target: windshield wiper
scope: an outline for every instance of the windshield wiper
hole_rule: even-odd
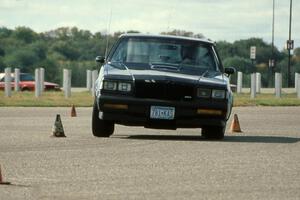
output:
[[[209,69],[208,68],[205,72],[204,70],[204,73],[200,76],[203,77],[209,72]]]

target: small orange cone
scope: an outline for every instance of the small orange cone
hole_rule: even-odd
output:
[[[0,185],[9,185],[12,183],[8,182],[3,181],[3,179],[1,171],[1,164],[0,166]]]
[[[233,132],[231,133],[236,132],[242,132],[242,130],[241,130],[237,114],[234,114],[234,118],[231,124],[230,128],[230,132]]]
[[[77,116],[74,104],[72,106],[71,113],[71,117],[76,117]]]

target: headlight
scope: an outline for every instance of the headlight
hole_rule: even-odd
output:
[[[131,90],[131,84],[129,83],[123,82],[119,82],[118,85],[118,90],[124,92],[130,92]]]
[[[117,90],[117,82],[113,81],[109,81],[105,80],[107,81],[103,81],[103,89],[106,90],[110,90],[114,91]]]
[[[220,99],[224,99],[225,98],[225,94],[226,94],[225,90],[212,90],[212,98]]]
[[[197,97],[204,98],[210,98],[211,94],[211,90],[209,89],[198,88],[197,91]]]
[[[106,90],[115,91],[125,92],[129,92],[132,90],[132,86],[131,83],[125,82],[112,81],[108,80],[104,80],[102,85],[102,89]]]

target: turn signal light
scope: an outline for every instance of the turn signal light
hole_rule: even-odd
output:
[[[197,114],[212,115],[223,115],[223,111],[222,110],[208,109],[197,109]]]
[[[128,105],[122,104],[104,104],[103,107],[106,108],[119,109],[124,110],[128,109]]]

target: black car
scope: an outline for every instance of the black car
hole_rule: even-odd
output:
[[[233,98],[228,76],[234,73],[234,68],[223,68],[214,44],[211,40],[174,36],[130,34],[123,34],[112,48],[106,58],[98,56],[96,61],[102,64],[95,86],[95,98],[92,117],[92,131],[94,136],[101,137],[108,137],[114,133],[114,124],[121,124],[131,126],[143,126],[147,128],[172,129],[181,128],[202,128],[202,135],[209,139],[224,139],[226,123],[231,113]]]

